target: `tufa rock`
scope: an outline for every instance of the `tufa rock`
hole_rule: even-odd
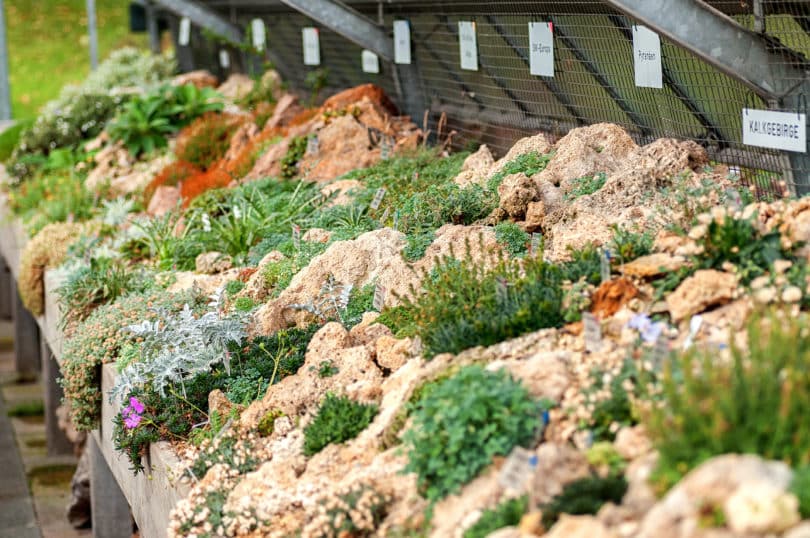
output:
[[[453,181],[462,188],[474,184],[484,186],[488,178],[492,175],[490,171],[493,166],[495,161],[487,145],[481,145],[477,151],[469,155],[465,160],[462,166],[461,171]]]
[[[534,181],[522,173],[507,175],[497,189],[500,200],[500,206],[511,218],[521,220],[526,213],[529,203],[537,200],[539,195],[537,186]]]
[[[319,150],[317,154],[305,155],[299,163],[300,174],[308,179],[321,182],[334,179],[352,170],[359,168],[367,168],[380,160],[380,149],[372,147],[367,128],[353,116],[348,114],[337,118],[318,132]]]
[[[195,269],[197,273],[208,274],[215,274],[223,272],[233,267],[233,263],[232,259],[229,255],[214,251],[199,254],[195,260]]]
[[[656,253],[638,258],[619,267],[619,271],[626,276],[638,278],[649,278],[676,271],[685,266],[685,258],[664,253]]]
[[[254,85],[254,81],[249,77],[240,73],[233,73],[228,77],[224,83],[217,88],[217,92],[221,94],[226,99],[233,102],[242,99],[250,93]]]
[[[329,230],[324,229],[320,228],[311,228],[305,232],[301,238],[302,240],[307,242],[322,243],[328,243],[331,238],[333,233]]]
[[[494,166],[490,171],[490,176],[497,172],[501,171],[505,165],[522,155],[533,152],[540,154],[547,154],[551,152],[553,148],[545,134],[541,133],[536,135],[523,138],[517,141],[503,158],[497,161]]]
[[[172,211],[178,207],[181,197],[179,188],[172,186],[162,185],[157,187],[151,199],[147,208],[147,212],[150,216],[161,217]]]
[[[266,131],[287,125],[294,118],[301,113],[304,109],[300,106],[298,97],[288,93],[281,96],[278,100],[271,116],[262,128]]]
[[[633,283],[627,278],[621,277],[603,282],[593,294],[591,299],[592,303],[591,312],[602,319],[612,316],[632,299],[638,296],[639,292]]]
[[[555,496],[562,492],[566,485],[579,479],[586,477],[590,474],[589,465],[584,454],[569,444],[553,443],[547,442],[540,445],[537,449],[538,464],[535,470],[531,485],[534,501],[540,504],[548,502]]]
[[[743,484],[727,499],[724,505],[724,511],[728,527],[740,534],[759,534],[780,533],[796,525],[800,520],[798,499],[795,495],[771,484],[753,482]]]
[[[615,538],[616,534],[606,528],[604,524],[593,516],[571,516],[564,513],[557,522],[544,537],[547,538]]]
[[[218,83],[218,78],[206,70],[195,70],[175,76],[171,82],[172,85],[179,86],[191,84],[200,89],[207,87],[215,88]]]
[[[666,298],[667,306],[674,322],[678,322],[690,316],[701,312],[712,306],[724,304],[730,301],[735,297],[737,286],[737,278],[734,274],[713,270],[699,270],[692,276],[683,281],[674,292]]]
[[[626,460],[631,461],[648,453],[652,450],[652,443],[649,438],[643,425],[622,427],[616,435],[614,446],[617,452]]]
[[[412,356],[412,341],[409,339],[398,339],[389,335],[384,335],[377,339],[375,344],[377,363],[381,367],[394,372],[403,366]]]

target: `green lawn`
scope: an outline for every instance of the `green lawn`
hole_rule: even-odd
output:
[[[89,42],[87,36],[85,0],[5,0],[7,23],[13,117],[17,119],[33,118],[44,103],[57,96],[61,87],[68,83],[81,81],[89,71]],[[120,0],[96,0],[100,52],[102,60],[111,50],[127,45],[147,47],[147,34],[133,34],[129,32],[128,13],[128,3]]]

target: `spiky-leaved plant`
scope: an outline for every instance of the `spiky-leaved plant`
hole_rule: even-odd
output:
[[[309,303],[301,304],[289,304],[287,308],[306,311],[314,315],[323,321],[331,319],[336,319],[343,323],[343,319],[341,312],[345,310],[349,303],[351,292],[353,288],[353,284],[341,284],[336,281],[333,275],[329,274],[323,285],[318,296]]]

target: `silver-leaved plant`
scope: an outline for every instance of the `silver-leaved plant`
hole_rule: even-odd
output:
[[[345,310],[348,305],[353,287],[352,283],[344,284],[338,283],[330,273],[322,286],[318,296],[308,303],[300,304],[291,304],[286,307],[291,309],[307,311],[322,320],[334,319],[337,318],[343,324],[341,312]]]
[[[149,385],[165,397],[166,390],[178,385],[185,392],[184,381],[200,373],[209,371],[212,366],[222,362],[230,374],[230,355],[227,347],[232,343],[241,344],[246,337],[245,328],[247,317],[243,312],[225,316],[221,315],[224,298],[224,287],[210,297],[207,312],[197,317],[187,303],[180,312],[175,313],[164,310],[156,310],[158,315],[155,321],[146,320],[122,329],[132,333],[133,337],[141,339],[140,360],[130,363],[120,373],[110,394],[110,399],[126,397],[133,389]]]

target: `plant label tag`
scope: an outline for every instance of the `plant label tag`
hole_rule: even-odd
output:
[[[374,52],[367,50],[363,50],[361,54],[361,59],[362,71],[366,73],[378,74],[380,72],[380,68],[379,57]]]
[[[423,344],[420,336],[415,336],[412,341],[412,354],[415,356],[421,356],[423,349]]]
[[[399,212],[398,210],[394,212],[393,223],[393,229],[398,232],[399,216]]]
[[[750,109],[745,108],[742,116],[743,132],[743,143],[747,145],[803,153],[807,153],[806,130],[806,114]]]
[[[661,334],[656,341],[653,350],[652,355],[654,370],[659,371],[668,357],[670,352],[668,339],[665,335]]]
[[[637,25],[632,25],[635,78],[635,86],[662,89],[663,85],[663,77],[661,47],[659,35],[646,27]]]
[[[310,27],[302,29],[303,49],[303,57],[304,65],[311,66],[317,66],[321,64],[319,38],[319,32],[317,28]]]
[[[611,278],[610,252],[605,249],[601,251],[600,262],[600,268],[601,282],[604,283],[610,280]]]
[[[411,44],[410,25],[408,21],[404,20],[397,20],[393,23],[395,55],[395,64],[412,64],[411,51]]]
[[[252,44],[255,50],[262,52],[264,51],[266,44],[266,29],[263,19],[256,18],[251,21]]]
[[[392,144],[390,138],[387,136],[385,136],[382,141],[380,145],[381,155],[381,159],[386,160],[390,157],[392,150]]]
[[[694,315],[690,320],[689,333],[684,341],[683,346],[684,350],[688,349],[692,346],[694,339],[698,334],[703,324],[703,318],[699,315]]]
[[[458,21],[458,27],[460,54],[460,67],[465,70],[478,71],[478,66],[477,41],[475,21]]]
[[[178,39],[178,44],[181,46],[188,46],[190,42],[191,28],[191,20],[187,17],[182,17],[179,24]]]
[[[601,326],[599,321],[592,313],[586,312],[582,314],[583,330],[585,343],[585,347],[588,352],[597,352],[601,350],[602,346],[602,339]]]
[[[382,310],[384,306],[387,289],[379,283],[376,284],[373,299],[373,308],[378,311]]]
[[[219,52],[219,60],[220,66],[224,69],[228,69],[230,66],[230,59],[228,51],[222,48]]]
[[[553,25],[549,22],[529,22],[529,29],[530,51],[530,71],[531,75],[539,76],[554,77],[554,54]]]
[[[377,191],[374,198],[370,204],[370,208],[374,210],[378,209],[381,204],[384,197],[387,191],[384,187],[380,187]]]
[[[727,206],[731,209],[735,211],[742,209],[743,205],[742,197],[737,189],[731,187],[726,189],[725,193],[726,197]]]
[[[526,490],[530,480],[533,476],[538,464],[538,456],[534,452],[521,447],[516,447],[509,455],[500,471],[498,479],[500,485],[506,489],[514,491],[521,492]]]
[[[301,236],[301,230],[300,225],[294,224],[292,227],[292,237],[294,245],[296,249],[300,248]]]
[[[531,234],[530,251],[530,255],[537,255],[541,250],[542,234],[536,232]]]
[[[307,141],[306,154],[309,155],[316,155],[319,151],[319,140],[317,134],[309,137]]]

